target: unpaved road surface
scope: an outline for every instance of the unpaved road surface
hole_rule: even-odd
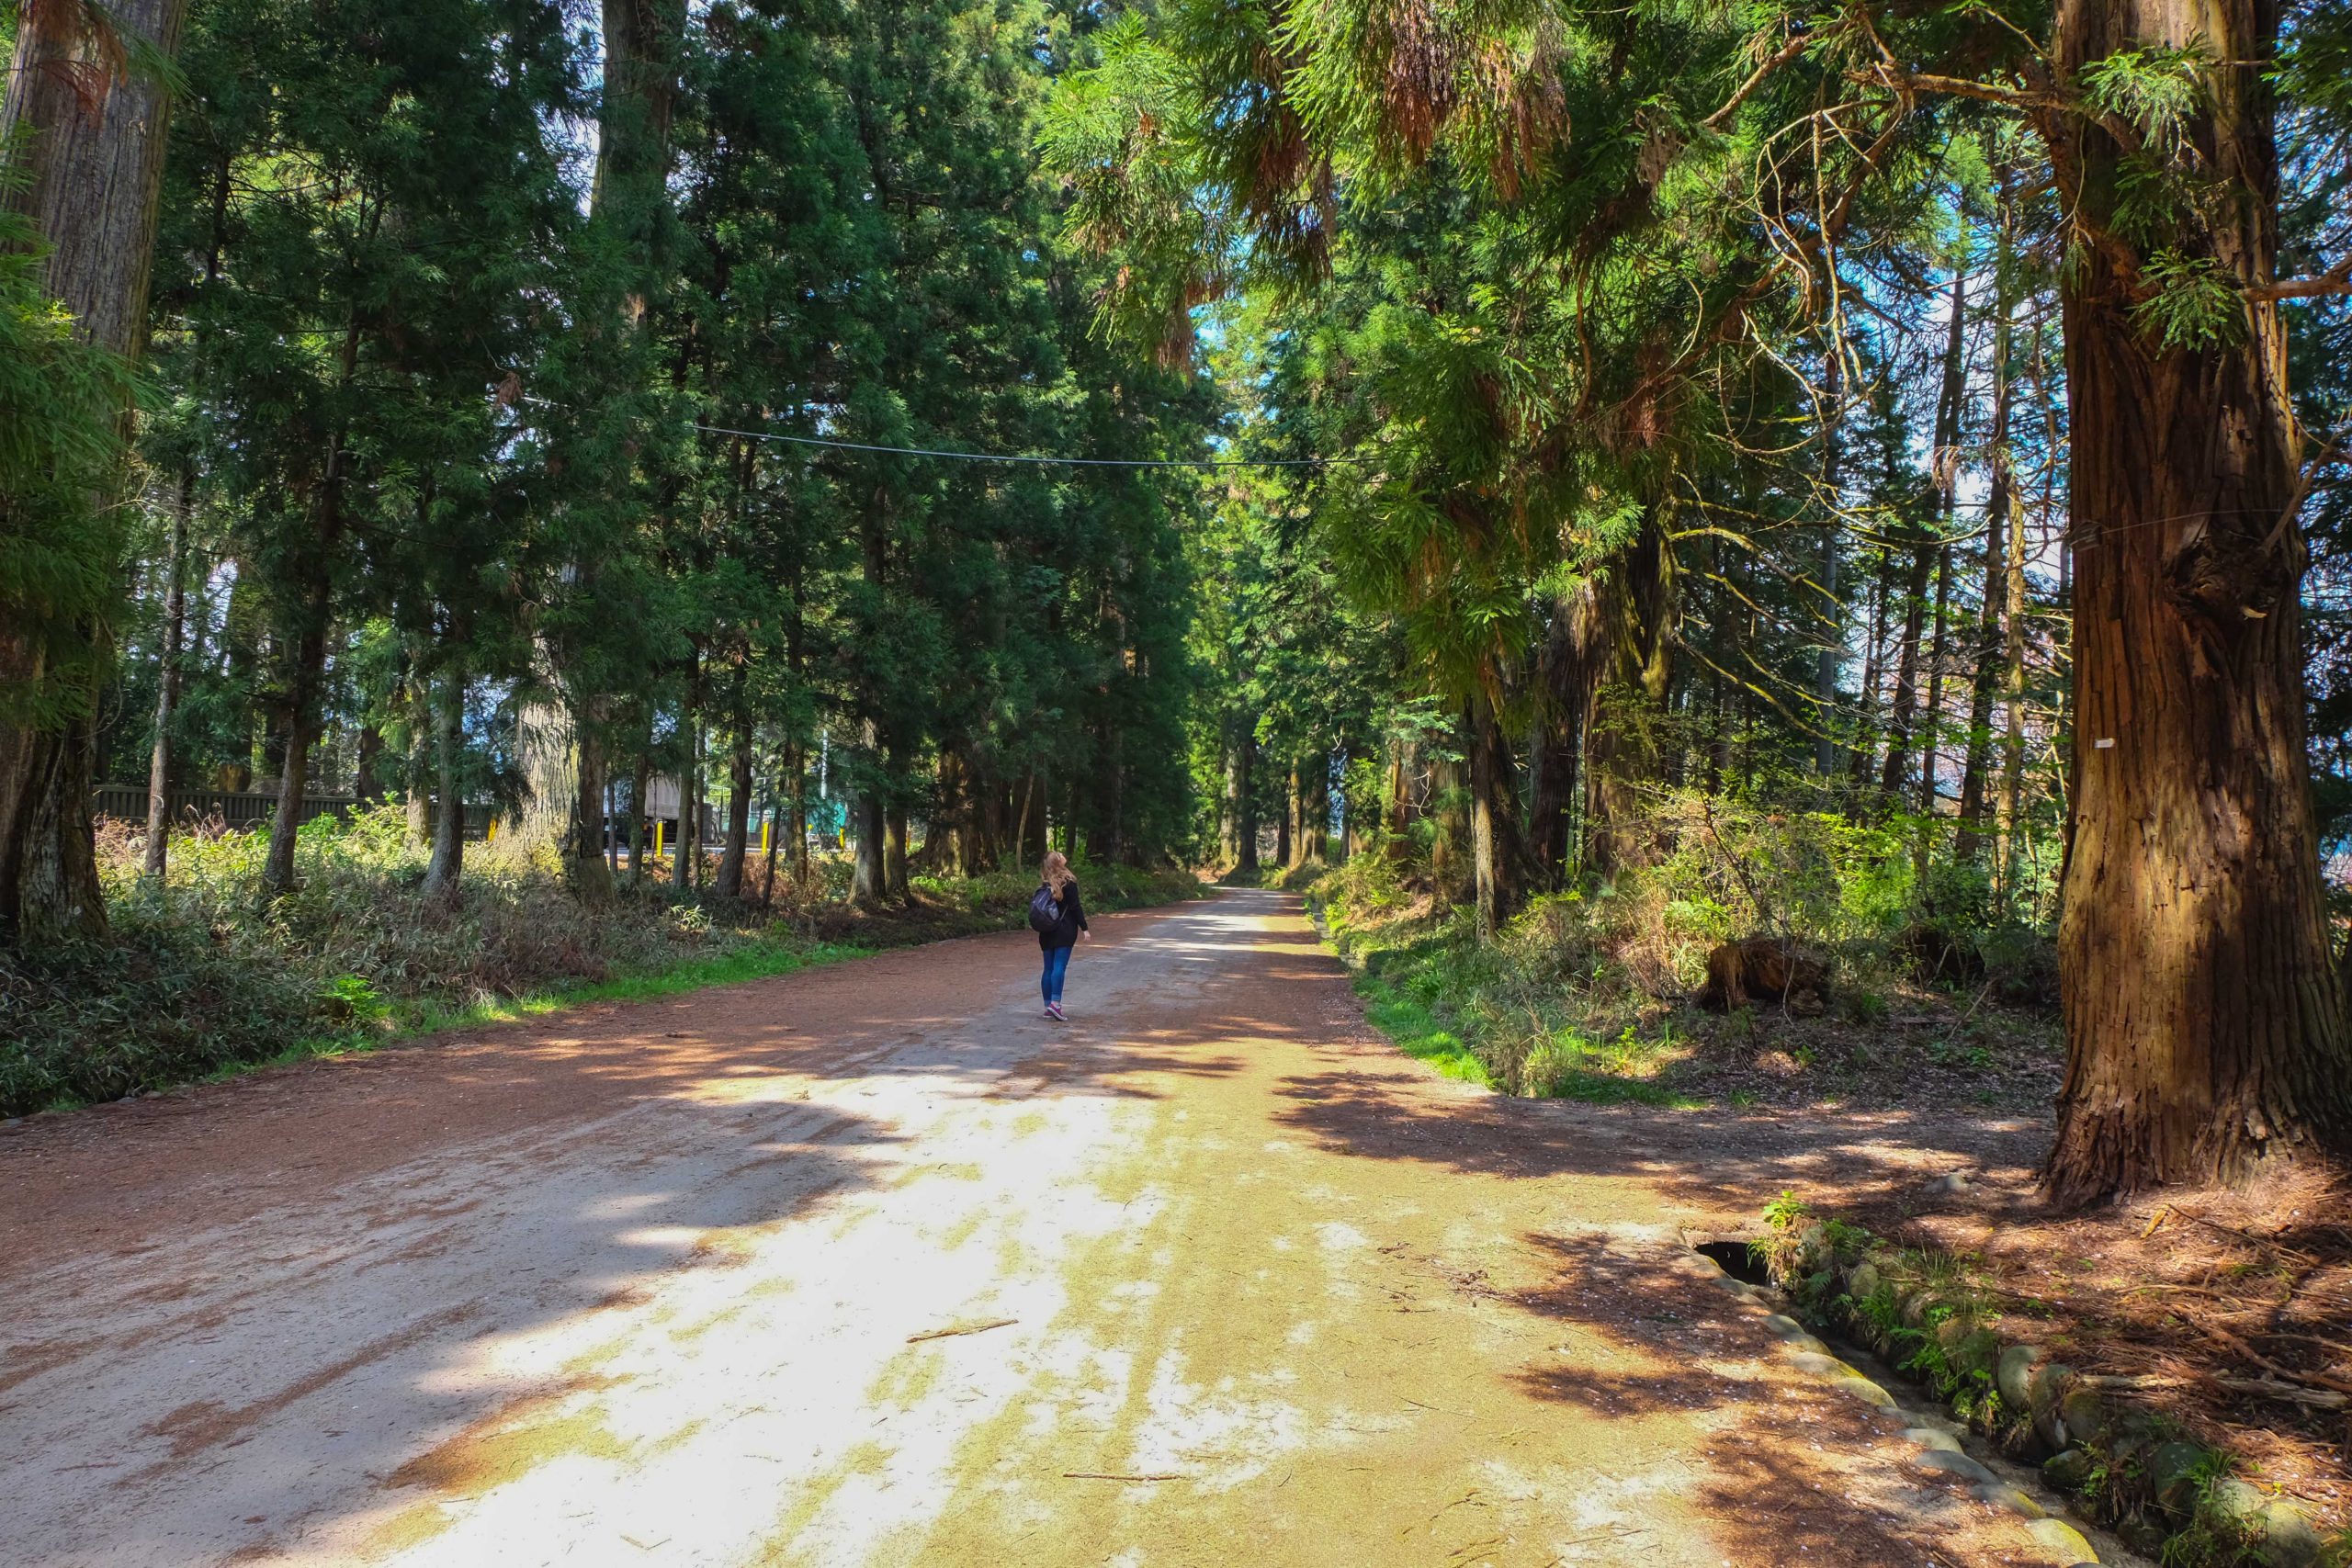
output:
[[[651,1004],[614,1008],[29,1123],[0,1133],[0,1561],[11,1564],[1984,1564],[2052,1562],[2022,1523],[1917,1464],[1902,1420],[1799,1376],[1757,1306],[1712,1284],[1685,1245],[1774,1188],[1951,1157],[1900,1119],[1789,1129],[1736,1113],[1627,1111],[1508,1101],[1435,1078],[1379,1043],[1291,899],[1235,892],[1209,904],[1104,919],[1072,968],[1068,1026],[1036,1017],[1032,939],[980,938]]]

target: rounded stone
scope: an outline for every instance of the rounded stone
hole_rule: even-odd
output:
[[[2046,1352],[2031,1345],[2013,1344],[2000,1351],[1996,1363],[1996,1383],[2002,1399],[2017,1411],[2024,1411],[2030,1408],[2028,1382],[2035,1369],[2047,1359]]]
[[[1867,1300],[1877,1292],[1882,1283],[1881,1275],[1874,1264],[1865,1260],[1855,1265],[1848,1273],[1846,1279],[1846,1292],[1859,1301]]]
[[[2097,1552],[2091,1542],[2074,1527],[2065,1521],[2052,1517],[2035,1519],[2028,1527],[2029,1532],[2041,1547],[2051,1551],[2056,1562],[2067,1564],[2096,1564],[2098,1561]]]
[[[2074,1374],[2073,1370],[2063,1363],[2044,1362],[2034,1369],[2027,1379],[2027,1408],[2038,1417],[2045,1414],[2053,1414]]]
[[[2263,1512],[2267,1500],[2259,1490],[2245,1481],[2233,1478],[2224,1478],[2214,1483],[2207,1491],[2207,1503],[2219,1516],[2248,1527],[2253,1527]]]
[[[2002,1484],[1992,1472],[1974,1459],[1956,1450],[1941,1450],[1928,1449],[1914,1456],[1914,1461],[1923,1468],[1962,1477],[1974,1484],[1985,1486]]]
[[[1931,1290],[1920,1289],[1905,1296],[1901,1303],[1900,1319],[1905,1325],[1915,1328],[1924,1327],[1930,1313],[1938,1306],[1943,1304],[1941,1298]]]
[[[1898,1403],[1889,1392],[1872,1380],[1848,1367],[1841,1374],[1830,1379],[1831,1386],[1842,1393],[1881,1409],[1893,1410],[1899,1408]]]
[[[2107,1428],[2108,1416],[2104,1400],[2098,1390],[2078,1380],[2062,1393],[2058,1404],[2058,1414],[2070,1441],[2080,1441],[2097,1437]]]
[[[2280,1497],[2266,1503],[2261,1509],[2257,1519],[2263,1529],[2263,1547],[2271,1568],[2307,1568],[2320,1561],[2326,1547],[2310,1515],[2299,1504]]]
[[[2199,1443],[2176,1438],[2157,1445],[2148,1457],[2147,1469],[2151,1492],[2161,1506],[2175,1515],[2185,1516],[2195,1506],[2196,1471],[2207,1461],[2207,1450]]]
[[[1935,1428],[1920,1427],[1905,1429],[1902,1434],[1904,1438],[1926,1449],[1950,1452],[1962,1452],[1962,1447],[1952,1434]]]
[[[2036,1519],[2046,1517],[2046,1511],[2027,1494],[2005,1482],[1996,1481],[1987,1483],[1980,1483],[1971,1488],[1972,1494],[1983,1501],[2004,1508],[2027,1519]]]
[[[2098,1469],[2098,1458],[2087,1449],[2075,1447],[2064,1450],[2044,1462],[2041,1468],[2044,1478],[2052,1485],[2064,1492],[2079,1492],[2088,1483]]]
[[[2059,1415],[2059,1403],[2075,1375],[2072,1369],[2061,1363],[2048,1362],[2036,1369],[2028,1381],[2029,1409],[2034,1433],[2052,1449],[2065,1447],[2070,1435]]]

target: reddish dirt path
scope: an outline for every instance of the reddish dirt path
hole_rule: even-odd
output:
[[[1757,1306],[1715,1288],[1685,1239],[1742,1220],[1779,1185],[1893,1183],[2004,1155],[1998,1132],[1954,1137],[1891,1117],[1794,1123],[1723,1112],[1624,1112],[1501,1100],[1430,1077],[1368,1035],[1340,970],[1282,896],[1250,892],[1175,910],[1106,918],[1073,968],[1069,1027],[1035,1017],[1034,948],[1023,936],[984,938],[50,1119],[0,1133],[0,1237],[8,1313],[0,1332],[0,1559],[29,1564],[403,1563],[1481,1564],[2018,1564],[2059,1562],[2021,1524],[1916,1464],[1904,1423],[1801,1376]]]

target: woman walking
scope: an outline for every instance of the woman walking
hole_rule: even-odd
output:
[[[1035,919],[1043,955],[1042,988],[1046,1017],[1064,1021],[1061,1000],[1065,976],[1075,944],[1083,937],[1091,940],[1077,879],[1070,874],[1066,857],[1058,852],[1047,853],[1042,866],[1041,894],[1048,896],[1053,915],[1050,924]]]

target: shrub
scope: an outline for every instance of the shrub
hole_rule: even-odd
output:
[[[200,831],[175,838],[166,881],[141,878],[139,840],[126,824],[108,823],[98,846],[114,931],[109,939],[0,958],[0,1115],[150,1090],[245,1064],[368,1043],[537,991],[801,950],[850,877],[845,861],[820,858],[798,881],[781,866],[774,908],[703,899],[657,877],[620,879],[611,899],[587,904],[566,890],[555,853],[502,841],[469,845],[457,904],[428,907],[421,893],[428,852],[411,838],[402,808],[389,805],[306,823],[297,835],[298,888],[270,903],[257,893],[266,840],[260,832]],[[963,918],[946,931],[908,920],[908,936],[1019,925],[1032,883],[1024,869],[965,881],[922,879],[927,897]],[[1085,866],[1090,904],[1104,908],[1178,898],[1201,888],[1185,874]]]

